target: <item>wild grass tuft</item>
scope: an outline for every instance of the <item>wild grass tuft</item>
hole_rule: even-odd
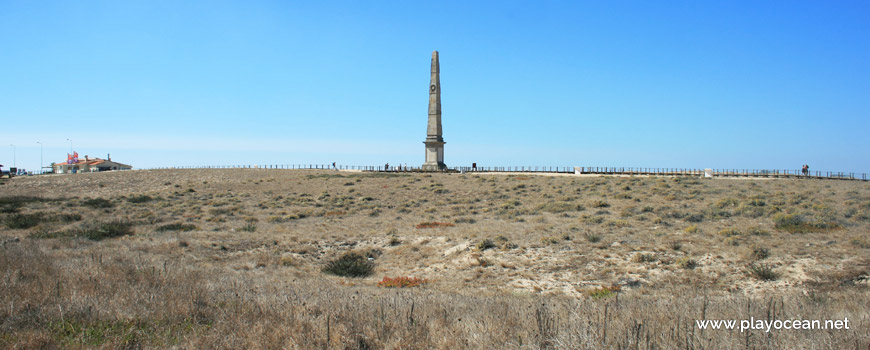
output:
[[[753,277],[760,280],[765,281],[772,281],[777,280],[780,276],[780,274],[774,271],[772,266],[765,264],[751,264],[748,268],[748,273]]]

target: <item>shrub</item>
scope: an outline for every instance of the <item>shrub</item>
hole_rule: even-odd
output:
[[[701,222],[703,221],[705,217],[703,213],[700,213],[696,214],[692,214],[686,217],[685,220],[689,222],[696,223]]]
[[[778,279],[780,275],[779,273],[775,272],[771,266],[766,264],[751,264],[748,269],[749,274],[757,279],[765,281],[772,281]]]
[[[765,236],[769,236],[770,234],[769,232],[761,228],[757,227],[751,227],[748,232],[750,235]]]
[[[134,196],[127,198],[127,201],[131,203],[145,203],[153,200],[155,199],[147,195],[137,195],[139,196]]]
[[[482,251],[496,247],[496,245],[493,240],[487,238],[479,242],[476,246],[478,250]]]
[[[604,220],[605,218],[601,216],[587,216],[589,217],[585,217],[581,220],[588,224],[601,224]]]
[[[36,197],[20,196],[13,196],[11,197],[0,197],[0,213],[17,213],[21,207],[28,203],[33,202],[41,202],[50,201],[50,199],[45,199]]]
[[[257,229],[257,225],[255,222],[251,221],[250,221],[240,228],[242,229],[241,230],[245,232],[255,232]]]
[[[591,233],[586,233],[585,236],[586,240],[591,243],[596,243],[600,241],[601,240],[601,236],[597,234]]]
[[[14,214],[6,218],[4,222],[7,227],[11,229],[27,229],[36,226],[44,220],[44,217],[43,213],[34,213],[32,214]]]
[[[456,225],[452,223],[436,222],[424,222],[417,225],[416,226],[417,229],[431,228],[452,227]]]
[[[651,253],[640,253],[635,255],[634,256],[632,260],[632,261],[638,263],[649,263],[657,261],[655,254]]]
[[[777,214],[774,219],[775,228],[786,231],[794,233],[799,232],[804,232],[806,224],[801,216],[797,214]]]
[[[606,225],[613,227],[620,228],[629,227],[631,226],[629,222],[625,220],[622,220],[618,219],[616,220],[611,220],[607,221]]]
[[[172,224],[163,225],[157,228],[157,231],[191,231],[197,228],[195,225],[191,224],[175,223],[170,223]]]
[[[55,218],[59,221],[67,223],[72,222],[79,221],[83,218],[80,214],[74,213],[63,213],[55,216]]]
[[[610,297],[614,295],[619,292],[621,288],[615,285],[608,287],[606,286],[593,289],[587,292],[587,295],[594,299],[600,299]]]
[[[770,253],[768,249],[763,247],[755,247],[751,253],[751,257],[756,260],[761,260],[765,259],[770,256]]]
[[[93,199],[88,199],[82,202],[83,205],[97,209],[104,208],[109,208],[114,207],[114,203],[113,203],[109,200],[102,198],[91,198]]]
[[[669,245],[670,248],[675,251],[679,251],[682,247],[682,243],[678,241],[672,241]]]
[[[684,257],[677,260],[677,265],[685,269],[692,269],[696,268],[699,264],[693,259],[688,257]]]
[[[384,277],[382,281],[378,282],[378,287],[391,288],[407,288],[420,286],[428,282],[428,280],[415,277],[398,277],[392,278],[388,277]]]
[[[684,232],[692,234],[695,233],[699,232],[699,229],[697,225],[690,225],[684,229]]]
[[[576,211],[582,211],[586,208],[581,204],[573,203],[565,201],[558,201],[556,202],[549,202],[539,206],[539,210],[556,214],[565,212]]]
[[[739,230],[734,229],[723,229],[718,232],[719,236],[729,237],[738,236],[742,234],[738,231]]]
[[[835,229],[841,226],[835,222],[826,221],[822,219],[814,222],[807,222],[800,214],[781,214],[774,215],[775,228],[792,233],[804,233],[816,231],[823,231]]]
[[[729,236],[731,237],[727,237],[723,242],[726,244],[733,246],[739,246],[741,242],[741,240],[739,236]]]
[[[542,238],[541,239],[541,243],[548,244],[556,244],[560,243],[560,240],[558,238],[554,237],[544,237]]]
[[[100,240],[133,234],[132,223],[126,221],[116,220],[118,221],[102,222],[92,222],[83,224],[80,228],[69,232],[74,236],[83,237],[92,240]]]
[[[476,220],[472,218],[458,218],[453,221],[457,224],[464,223],[472,224],[476,222]]]
[[[723,209],[729,207],[736,207],[740,204],[739,200],[732,198],[724,198],[720,200],[714,205],[718,208]]]
[[[862,248],[866,249],[870,249],[870,241],[869,243],[866,239],[858,238],[854,238],[849,242],[853,245]]]
[[[595,200],[589,205],[595,208],[603,208],[610,207],[610,204],[604,201],[600,200]]]
[[[322,270],[325,273],[346,277],[365,277],[371,275],[374,269],[374,263],[364,256],[355,252],[347,252],[337,259],[328,262]]]

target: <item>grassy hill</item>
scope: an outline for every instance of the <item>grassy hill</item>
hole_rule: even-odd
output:
[[[394,174],[296,170],[218,169],[137,171],[15,178],[0,187],[0,342],[3,347],[256,348],[333,348],[337,349],[426,348],[827,348],[870,347],[870,183],[859,181],[550,176],[487,174]],[[700,330],[694,322],[704,319],[751,319],[850,319],[850,330]]]

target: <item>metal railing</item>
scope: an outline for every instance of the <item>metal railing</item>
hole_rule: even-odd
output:
[[[549,173],[605,175],[642,176],[693,176],[698,177],[705,176],[705,169],[693,168],[658,168],[636,167],[585,167],[563,166],[479,166],[475,167],[459,166],[446,168],[443,172],[476,173]],[[350,170],[374,172],[422,172],[421,167],[416,166],[394,165],[375,166],[365,165],[338,165],[334,167],[330,164],[250,164],[248,165],[216,165],[161,167],[149,168],[144,170],[173,169],[255,169],[272,170],[276,169],[333,170]],[[712,169],[712,176],[717,177],[798,178],[831,179],[856,180],[868,181],[867,173],[825,171],[810,171],[805,174],[800,170],[794,169]]]

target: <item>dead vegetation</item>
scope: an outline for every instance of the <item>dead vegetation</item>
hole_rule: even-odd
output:
[[[0,348],[106,348],[347,348],[351,349],[436,348],[839,348],[868,347],[868,277],[870,190],[865,182],[808,180],[729,180],[725,179],[556,177],[452,174],[393,174],[245,169],[241,170],[163,170],[15,178],[2,187],[0,205]],[[848,317],[856,323],[850,331],[737,332],[696,329],[694,319],[746,319],[750,317],[824,319]]]

